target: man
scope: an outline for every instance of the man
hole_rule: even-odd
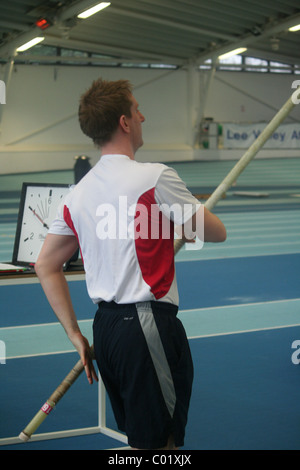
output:
[[[47,236],[35,268],[48,300],[71,341],[78,351],[85,367],[87,378],[90,383],[97,379],[91,357],[88,341],[81,334],[63,273],[62,266],[79,246],[84,264],[88,292],[93,302],[98,305],[93,327],[95,356],[100,373],[110,398],[119,429],[126,433],[129,445],[135,449],[179,448],[183,445],[193,377],[193,366],[188,343],[184,329],[177,317],[178,301],[174,259],[174,224],[178,227],[185,239],[192,241],[197,234],[207,241],[220,242],[226,240],[225,226],[215,215],[203,208],[191,194],[173,169],[161,164],[135,162],[136,151],[143,145],[142,124],[145,120],[133,95],[131,83],[123,80],[110,82],[98,79],[81,98],[79,109],[79,120],[82,129],[102,151],[100,160],[67,196]]]

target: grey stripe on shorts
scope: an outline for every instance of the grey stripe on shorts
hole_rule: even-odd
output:
[[[157,375],[165,402],[171,417],[173,417],[174,410],[176,401],[176,397],[174,385],[170,369],[156,324],[150,302],[142,302],[136,304],[139,319],[149,350]]]

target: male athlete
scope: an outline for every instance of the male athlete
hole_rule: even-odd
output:
[[[81,97],[79,109],[79,121],[83,132],[90,137],[102,153],[99,161],[68,195],[50,229],[36,264],[35,269],[50,304],[80,356],[90,383],[97,379],[87,339],[81,334],[62,267],[79,246],[83,260],[89,296],[98,307],[93,326],[95,356],[99,370],[109,396],[119,429],[127,434],[129,446],[134,449],[173,449],[183,446],[193,378],[193,365],[185,331],[177,316],[179,303],[174,260],[174,225],[186,241],[192,241],[196,235],[209,242],[223,242],[226,238],[226,231],[222,222],[195,199],[173,169],[159,163],[140,163],[135,160],[135,154],[142,145],[142,124],[145,120],[133,95],[131,83],[124,80],[110,82],[99,79]]]

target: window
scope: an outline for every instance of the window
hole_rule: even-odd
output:
[[[57,47],[53,46],[50,46],[39,44],[23,52],[19,52],[18,55],[19,57],[29,55],[34,56],[32,55],[41,56],[56,56],[57,54]]]
[[[57,48],[53,46],[49,46],[40,44],[33,47],[23,52],[19,52],[17,56],[15,61],[18,63],[45,64],[56,64]],[[53,56],[53,60],[49,59]],[[43,61],[43,56],[45,58]]]
[[[124,62],[125,63],[120,63],[121,67],[130,68],[134,67],[141,68],[149,68],[149,64],[140,63],[136,63]]]
[[[278,62],[270,61],[270,71],[276,73],[292,73],[292,69],[291,65],[285,64]]]
[[[242,69],[241,67],[243,59],[243,56],[239,55],[236,55],[231,57],[223,59],[220,59],[219,62],[218,70],[241,71]],[[240,67],[236,67],[235,65],[240,65]]]
[[[209,70],[211,69],[211,65],[212,61],[211,59],[207,59],[204,63],[205,64],[203,64],[198,67],[202,70]]]
[[[268,72],[268,61],[257,58],[251,57],[245,57],[245,65],[250,65],[253,67],[245,67],[245,71],[254,72]]]
[[[119,62],[114,58],[110,58],[104,55],[95,53],[90,54],[91,58],[90,65],[105,66],[109,66],[114,67],[119,66]],[[91,60],[94,59],[96,60]]]
[[[70,58],[76,58],[74,59],[82,58],[86,58],[90,55],[86,52],[62,48],[60,50],[60,56],[66,60],[60,60],[60,63],[65,64],[77,65],[86,64],[86,61],[74,60],[70,60]]]
[[[173,64],[140,62],[121,61],[123,58],[91,52],[38,44],[29,50],[18,54],[15,59],[15,62],[21,64],[48,64],[85,66],[116,67],[126,68],[163,69],[175,70],[179,67]],[[226,59],[220,59],[215,69],[222,71],[229,71],[257,73],[289,73],[300,74],[300,65],[283,63],[260,58],[237,55]],[[204,63],[199,66],[199,70],[210,70],[212,66],[212,59],[207,59]],[[4,61],[0,59],[0,64]]]
[[[169,64],[161,64],[155,63],[157,64],[150,64],[150,68],[165,69],[176,69],[177,67],[177,66]]]

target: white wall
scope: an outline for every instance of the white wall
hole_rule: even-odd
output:
[[[146,118],[143,128],[145,145],[137,155],[137,159],[143,161],[165,161],[223,158],[220,152],[214,153],[203,150],[194,151],[187,143],[189,131],[188,126],[189,114],[197,110],[199,103],[195,102],[193,110],[188,108],[188,81],[187,72],[182,70],[167,73],[163,70],[81,67],[27,66],[17,65],[14,69],[7,91],[6,104],[1,104],[3,113],[0,128],[0,174],[33,171],[43,171],[55,169],[68,169],[73,167],[75,155],[88,154],[94,164],[99,156],[99,152],[80,130],[77,118],[77,109],[80,96],[95,78],[117,79],[124,78],[131,80],[136,88],[134,93]],[[246,122],[269,121],[286,100],[292,94],[291,83],[298,77],[272,74],[218,72],[215,77],[207,101],[206,116],[212,116],[217,122],[228,121]],[[290,115],[300,120],[300,106]],[[254,97],[263,101],[259,103]],[[3,75],[3,66],[0,75]]]
[[[294,80],[299,79],[298,75],[274,73],[260,73],[218,72],[212,85],[206,113],[211,116],[222,122],[268,122],[292,94],[296,90],[291,87]],[[285,122],[292,122],[291,117],[300,120],[300,107],[296,107]]]

